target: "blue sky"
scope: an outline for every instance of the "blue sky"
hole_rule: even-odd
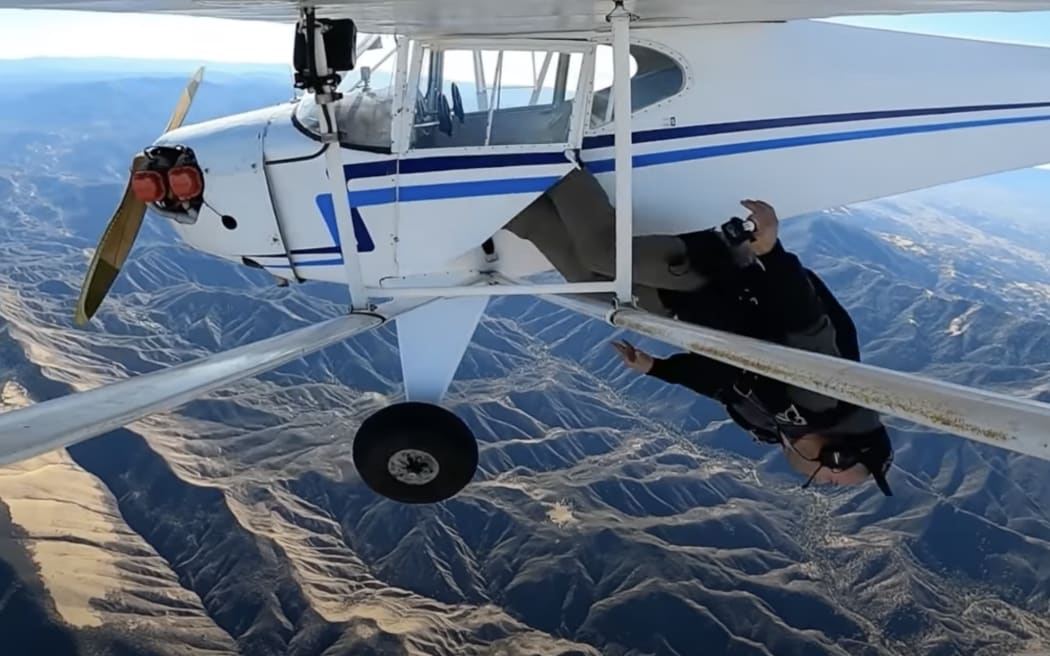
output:
[[[881,28],[957,37],[1045,46],[1050,46],[1050,11],[1017,13],[1005,12],[995,13],[989,12],[977,13],[931,14],[908,16],[886,16],[837,19],[838,22]]]
[[[292,25],[179,16],[88,12],[0,9],[0,59],[49,56],[64,57],[118,57],[144,59],[188,59],[193,61],[270,63],[288,66],[293,34]],[[1050,47],[1050,11],[1037,12],[997,12],[833,18],[835,22],[886,29]],[[183,51],[156,48],[157,35],[192,35]]]
[[[0,59],[47,56],[66,57],[122,57],[289,64],[294,29],[291,25],[246,21],[238,21],[182,16],[31,10],[0,10]],[[182,42],[184,49],[181,53],[171,45],[162,50],[157,49],[157,34],[164,34],[169,43],[176,41],[172,36],[191,35]]]
[[[0,59],[46,56],[81,57],[93,56],[185,59],[232,62],[236,61],[287,64],[292,36],[291,25],[173,16],[27,10],[0,10]],[[1050,46],[1050,12],[947,14],[895,17],[849,18],[838,22],[885,28],[962,37]],[[169,34],[193,34],[193,47],[183,52],[155,50],[157,33]]]

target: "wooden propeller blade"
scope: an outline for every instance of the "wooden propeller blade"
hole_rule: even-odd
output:
[[[115,281],[132,248],[141,227],[147,207],[132,192],[132,182],[130,174],[123,196],[94,253],[78,299],[74,319],[75,323],[81,326],[87,323],[96,312]],[[166,133],[181,126],[187,115],[203,77],[204,67],[199,67],[184,89],[164,131]],[[145,157],[141,154],[136,156],[131,168],[132,172],[142,169]]]
[[[198,88],[202,80],[204,72],[204,68],[202,65],[194,74],[183,91],[164,132],[168,132],[181,126],[186,117]]]
[[[146,211],[146,205],[136,198],[132,192],[130,175],[125,191],[117,209],[106,228],[94,253],[78,299],[74,320],[77,325],[84,325],[95,313],[114,282],[129,254],[139,231]]]

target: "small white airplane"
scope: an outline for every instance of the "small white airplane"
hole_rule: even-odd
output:
[[[173,224],[181,238],[204,253],[268,271],[282,281],[324,280],[349,286],[348,315],[174,367],[0,415],[0,464],[11,463],[97,435],[396,319],[406,398],[366,419],[354,437],[353,458],[365,482],[380,494],[407,503],[447,500],[471,481],[478,463],[476,441],[462,421],[440,405],[490,296],[534,293],[570,309],[758,373],[971,439],[1050,460],[1050,406],[739,337],[646,314],[632,306],[631,235],[681,233],[717,227],[735,212],[740,198],[766,198],[786,217],[1050,161],[1050,50],[857,28],[810,19],[854,14],[1047,9],[1047,1],[861,0],[692,0],[533,0],[333,0],[323,3],[233,0],[0,0],[0,7],[175,13],[298,23],[293,60],[300,100],[194,125],[182,125],[201,78],[194,75],[163,134],[132,161],[127,189],[94,255],[75,315],[81,324],[95,313],[126,259],[147,209]],[[616,206],[617,264],[613,282],[536,284],[522,282],[553,267],[533,246],[502,228],[525,207],[577,166],[594,173]],[[615,294],[613,304],[595,299],[593,293]],[[375,55],[375,65],[361,68],[357,59]]]

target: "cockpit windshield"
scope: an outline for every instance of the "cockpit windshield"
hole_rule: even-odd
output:
[[[334,104],[335,118],[338,126],[340,143],[349,148],[358,148],[371,151],[389,151],[391,147],[392,111],[392,98],[387,90],[380,91],[359,89],[345,95]],[[321,120],[318,106],[312,93],[302,97],[297,106],[295,115],[301,127],[317,137],[321,135]]]
[[[339,131],[339,141],[348,148],[387,152],[391,149],[392,111],[393,90],[396,43],[392,36],[363,35],[360,42],[363,46],[362,51],[358,53],[356,70],[345,74],[338,90],[344,95],[334,104],[335,116]],[[312,93],[307,93],[298,102],[294,115],[301,128],[316,136],[320,136],[322,127],[319,107]]]
[[[495,41],[492,47],[477,46],[457,47],[453,44],[423,47],[416,91],[410,144],[412,148],[468,147],[568,142],[584,57],[580,48],[564,46],[503,49]],[[362,40],[355,71],[348,73],[339,87],[343,97],[333,105],[343,147],[388,153],[392,150],[393,98],[397,45],[395,37],[374,35]],[[652,48],[633,43],[630,48],[632,113],[661,102],[683,91],[686,76],[674,57]],[[613,74],[611,45],[597,45],[589,105],[589,129],[608,131],[613,120],[612,86]],[[318,137],[321,133],[321,117],[313,94],[306,94],[296,106],[296,119],[301,128]]]

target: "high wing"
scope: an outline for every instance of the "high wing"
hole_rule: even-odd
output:
[[[608,0],[382,0],[330,0],[316,3],[320,16],[353,18],[362,32],[397,33],[411,36],[461,34],[527,34],[605,29],[605,17],[613,4]],[[992,11],[1032,11],[1050,8],[1050,0],[859,0],[627,0],[626,7],[640,16],[639,25],[773,21],[867,15]],[[0,7],[34,9],[68,9],[90,11],[177,14],[263,21],[295,22],[300,3],[293,0],[65,0],[0,0]]]
[[[170,410],[214,390],[273,368],[358,334],[372,330],[428,301],[394,301],[381,307],[374,313],[356,313],[297,329],[286,333],[180,365],[137,376],[89,390],[53,399],[0,415],[0,466],[24,460],[55,449],[66,447],[128,424],[151,414]]]

